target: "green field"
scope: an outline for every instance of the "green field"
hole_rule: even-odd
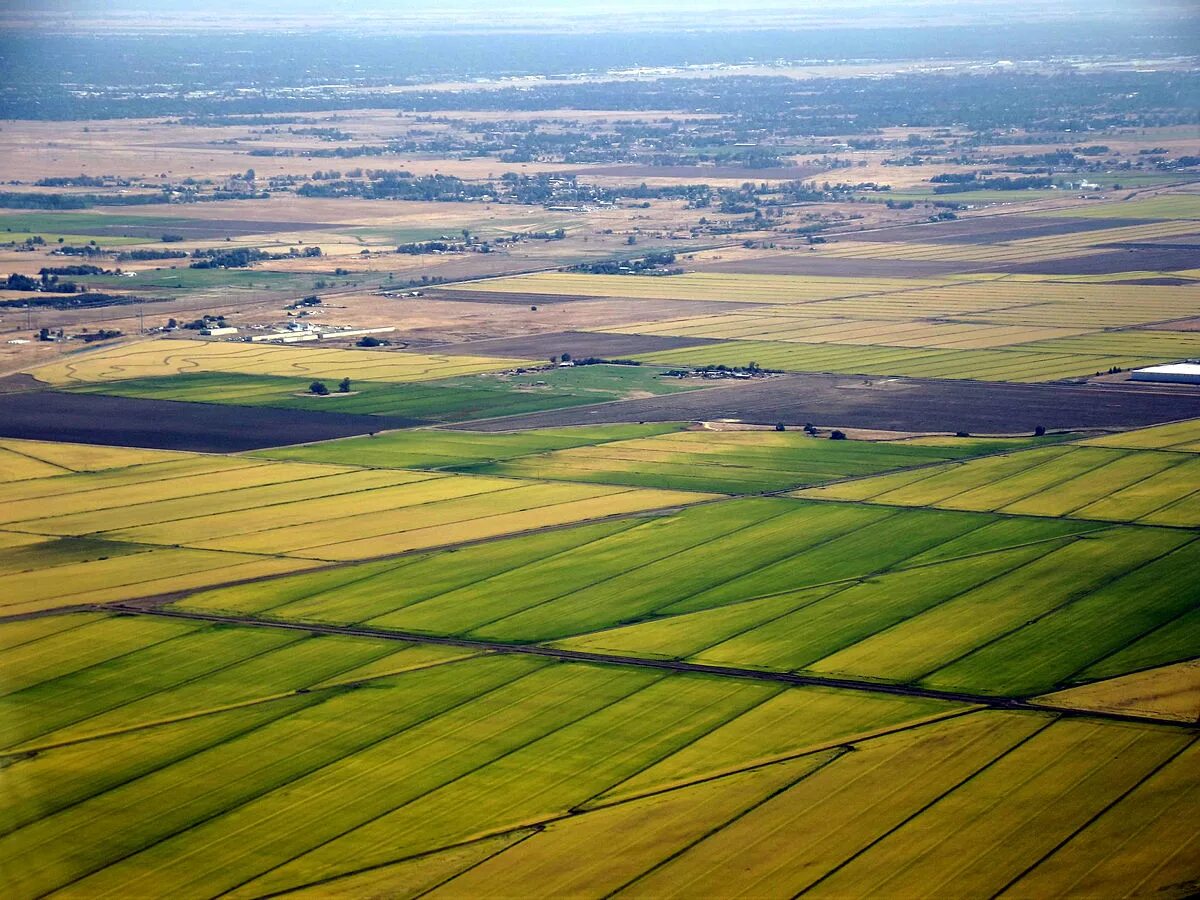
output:
[[[741,494],[784,490],[797,486],[934,463],[1055,440],[1059,438],[993,440],[949,439],[938,445],[903,442],[833,441],[796,432],[687,432],[615,442],[520,457],[472,468],[474,472],[541,478]]]
[[[1037,345],[1018,345],[1005,349],[949,350],[862,345],[761,341],[731,341],[697,348],[661,351],[642,355],[638,358],[654,364],[700,366],[721,364],[733,367],[746,367],[753,362],[762,368],[798,372],[816,372],[1020,382],[1039,382],[1095,374],[1116,366],[1124,369],[1178,359],[1179,354],[1160,356],[1122,349],[1096,351],[1085,349],[1086,343],[1074,351],[1052,348],[1044,350],[1030,349]],[[1181,342],[1166,340],[1173,347]],[[1071,339],[1055,342],[1062,346]]]
[[[528,373],[524,375],[490,374],[439,379],[419,384],[400,384],[353,380],[351,396],[305,397],[312,379],[278,377],[216,372],[121,380],[77,387],[78,392],[156,399],[383,415],[433,422],[452,422],[503,416],[612,401],[632,395],[661,394],[694,389],[700,386],[681,379],[661,377],[663,370],[652,367],[595,365]]]
[[[908,895],[936,883],[992,894],[1007,884],[1045,896],[1081,881],[1102,889],[1116,876],[1163,888],[1188,877],[1189,802],[1194,793],[1195,737],[1185,730],[1061,718],[1047,713],[982,711],[960,703],[497,655],[477,656],[364,638],[344,639],[77,614],[0,626],[0,660],[20,685],[0,703],[37,705],[59,729],[30,731],[4,758],[8,801],[0,812],[0,857],[13,896],[139,894],[260,896],[298,890],[311,896],[408,895],[433,888],[441,896],[517,895],[530,883],[558,896],[693,896],[714,886],[756,894],[827,890],[840,897],[891,888]],[[1134,821],[1153,827],[1155,853],[1146,856],[1107,836]],[[808,836],[791,853],[778,852],[781,832]],[[967,868],[970,851],[995,844],[1006,848]]]
[[[1170,450],[1141,450],[1116,447],[1062,445],[1023,451],[875,479],[868,478],[804,490],[802,495],[814,499],[861,501],[881,504],[997,512],[1011,514],[1054,516],[1186,527],[1200,526],[1200,457],[1194,452]]]
[[[558,429],[536,429],[522,432],[504,433],[439,430],[393,431],[371,437],[359,437],[255,452],[250,455],[284,460],[390,468],[441,469],[468,471],[502,460],[584,446],[590,446],[672,432],[682,426],[669,424],[587,426]]]

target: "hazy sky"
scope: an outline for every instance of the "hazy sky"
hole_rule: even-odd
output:
[[[654,29],[803,28],[827,26],[942,25],[1076,20],[1084,28],[1088,22],[1126,18],[1183,18],[1196,10],[1196,0],[941,0],[744,0],[737,2],[710,0],[524,0],[518,4],[491,0],[279,0],[55,0],[0,0],[5,24],[18,27],[61,27],[63,22],[119,30],[221,28],[265,30],[314,28],[423,30],[597,30]]]

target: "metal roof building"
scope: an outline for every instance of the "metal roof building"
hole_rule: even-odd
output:
[[[1134,370],[1131,374],[1131,380],[1138,381],[1168,382],[1192,384],[1200,384],[1200,363],[1187,362],[1155,366]]]

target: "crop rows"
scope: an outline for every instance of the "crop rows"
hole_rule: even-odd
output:
[[[998,512],[1017,515],[1057,516],[1185,527],[1200,526],[1200,455],[1172,450],[1139,450],[1093,446],[1057,446],[897,474],[807,489],[802,496],[820,499],[863,501],[882,504]]]
[[[528,455],[472,469],[481,472],[547,479],[624,484],[647,487],[739,493],[776,491],[802,485],[953,459],[1028,443],[1022,439],[989,441],[949,439],[936,444],[886,443],[816,440],[798,432],[755,432],[687,432],[585,446],[535,455]]]
[[[402,662],[416,648],[365,640],[344,658],[350,668],[319,684],[330,638],[276,637],[157,621],[154,635],[139,621],[94,618],[55,625],[3,654],[19,674],[31,660],[65,652],[71,662],[26,680],[67,720],[70,695],[82,694],[73,715],[95,714],[92,732],[76,718],[72,741],[34,743],[40,750],[6,757],[11,801],[0,814],[0,857],[16,894],[170,891],[251,897],[298,889],[353,894],[433,889],[443,897],[516,892],[531,882],[571,895],[692,895],[717,889],[785,895],[806,889],[838,895],[878,887],[909,893],[922,884],[970,885],[972,892],[1055,891],[1078,884],[1103,893],[1116,879],[1134,878],[1151,890],[1195,876],[1185,849],[1191,834],[1187,772],[1195,763],[1194,737],[1184,732],[1056,718],[1050,714],[974,711],[960,704],[612,667],[565,664],[508,656]],[[73,633],[103,627],[127,646],[104,661],[79,655],[89,642],[60,643]],[[1114,850],[1108,832],[1132,821],[1153,831],[1152,851]],[[171,659],[187,669],[147,694],[145,672]],[[362,690],[347,689],[366,667],[377,668]],[[210,645],[227,655],[197,661]],[[781,854],[776,835],[794,835]]]
[[[181,604],[188,609],[302,622],[342,624],[505,642],[559,641],[567,649],[924,684],[938,689],[1034,693],[1068,682],[1090,666],[1159,629],[1159,648],[1142,654],[1145,665],[1180,659],[1168,638],[1198,600],[1190,577],[1200,546],[1187,531],[935,511],[754,499],[705,506],[652,520],[601,523],[455,551],[451,559],[442,553],[394,561],[386,570],[346,568],[329,574],[292,576],[252,589],[235,587],[194,595]]]
[[[1041,382],[1105,371],[1114,366],[1123,368],[1167,360],[1135,355],[1088,355],[1080,353],[1026,351],[1022,348],[978,350],[949,350],[837,344],[809,344],[778,341],[732,341],[691,349],[670,350],[641,355],[641,359],[652,363],[700,366],[721,364],[733,367],[746,367],[753,361],[763,368],[797,372],[822,372],[1020,382]]]

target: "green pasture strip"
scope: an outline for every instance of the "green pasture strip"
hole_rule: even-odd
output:
[[[1200,645],[1200,607],[1195,607],[1168,621],[1118,650],[1095,661],[1069,678],[1070,683],[1081,683],[1108,678],[1195,658],[1200,654],[1197,650]]]
[[[1195,540],[1156,560],[1127,572],[1104,586],[980,648],[924,678],[921,683],[938,688],[949,684],[975,692],[1027,696],[1062,684],[1069,676],[1161,627],[1166,627],[1181,615],[1200,606],[1200,581],[1195,577],[1200,568],[1200,540]]]
[[[229,373],[197,373],[123,380],[72,387],[71,391],[141,398],[393,416],[432,422],[453,422],[506,416],[611,401],[645,393],[662,394],[704,387],[693,380],[665,377],[662,369],[646,366],[592,365],[515,375],[489,373],[402,384],[353,380],[349,396],[315,397],[307,394],[312,377],[284,377]]]
[[[230,637],[229,644],[238,644],[225,655],[214,654],[210,670],[182,682],[160,678],[160,689],[38,738],[41,743],[77,739],[81,736],[129,729],[149,722],[162,721],[207,710],[293,693],[385,657],[407,646],[399,642],[326,635],[304,637],[284,643],[268,644],[258,653],[253,640]],[[187,660],[193,653],[210,652],[196,636],[175,646],[167,664],[172,672],[187,669],[180,660]],[[108,673],[92,672],[86,683],[93,684]],[[144,659],[133,669],[135,679],[146,669]],[[57,693],[51,703],[62,695]]]
[[[1173,450],[1183,452],[1200,452],[1200,419],[1191,419],[1130,431],[1103,435],[1085,440],[1082,444],[1087,445],[1131,449],[1150,449]]]
[[[600,446],[534,455],[471,469],[481,473],[729,493],[748,493],[785,490],[811,484],[966,457],[1010,446],[1017,449],[1038,439],[1018,439],[1012,442],[951,439],[939,445],[903,442],[837,441],[815,439],[800,433],[718,433],[698,432],[611,443]]]
[[[1011,348],[961,350],[887,347],[875,345],[832,344],[760,341],[730,341],[698,348],[660,351],[638,356],[647,363],[699,366],[724,364],[733,367],[747,367],[753,362],[763,368],[787,371],[961,379],[989,381],[1036,382],[1090,374],[1116,366],[1126,368],[1167,361],[1171,358],[1132,353],[1097,354],[1030,351],[1022,344]]]
[[[919,681],[982,646],[1002,638],[1011,631],[1093,593],[1193,539],[1185,532],[1123,527],[1081,537],[1006,574],[820,660],[808,667],[812,672],[829,675],[850,675],[900,682]],[[1003,686],[1010,674],[997,667],[983,680],[974,675],[952,682],[957,686],[968,686],[984,693],[1004,693]],[[1013,661],[1020,668],[1028,661]]]
[[[1031,215],[1049,217],[1137,219],[1158,220],[1200,219],[1200,195],[1190,194],[1169,194],[1112,203],[1076,206],[1060,209],[1031,213]],[[1150,176],[1150,181],[1138,182],[1136,174],[1130,179],[1121,174],[1110,177],[1124,185],[1154,183],[1176,180],[1180,177]]]
[[[334,822],[306,826],[297,822],[288,851],[312,848],[311,852],[295,855],[289,863],[246,885],[245,895],[289,889],[323,877],[393,860],[398,849],[403,855],[436,849],[476,834],[559,815],[695,739],[723,721],[775,694],[777,686],[719,683],[704,678],[595,671],[583,674],[561,666],[548,701],[559,701],[526,725],[525,700],[494,726],[501,731],[493,741],[441,750],[448,754],[435,781],[418,770],[406,776],[403,750],[393,750],[401,775],[390,789],[373,796],[363,808],[348,808],[352,797],[334,807]],[[372,810],[383,813],[363,821]],[[316,845],[324,834],[332,838]]]
[[[298,635],[225,628],[203,628],[51,680],[42,681],[2,699],[0,747],[18,746],[93,719],[115,709],[212,674],[228,667],[298,640]],[[107,720],[117,720],[116,728],[138,723],[136,719],[109,716]],[[53,645],[43,649],[52,654]]]
[[[531,430],[511,433],[428,430],[391,432],[370,437],[358,437],[258,452],[253,455],[285,460],[380,467],[448,469],[477,472],[491,462],[568,448],[598,444],[675,431],[680,425],[668,423],[640,425],[603,425]]]
[[[272,722],[320,701],[319,695],[296,695],[267,703],[251,705],[50,748],[40,748],[36,754],[16,754],[0,760],[5,764],[6,800],[0,811],[0,837],[62,812],[93,797],[148,776]]]
[[[79,880],[195,827],[198,823],[234,810],[289,784],[304,784],[304,778],[429,721],[466,704],[496,704],[488,695],[546,666],[541,660],[492,657],[409,673],[371,690],[331,692],[323,702],[299,710],[91,798],[0,838],[0,853],[11,890],[24,897],[83,884]],[[105,760],[104,741],[97,741],[92,759]],[[30,790],[46,792],[53,786],[38,782]]]

